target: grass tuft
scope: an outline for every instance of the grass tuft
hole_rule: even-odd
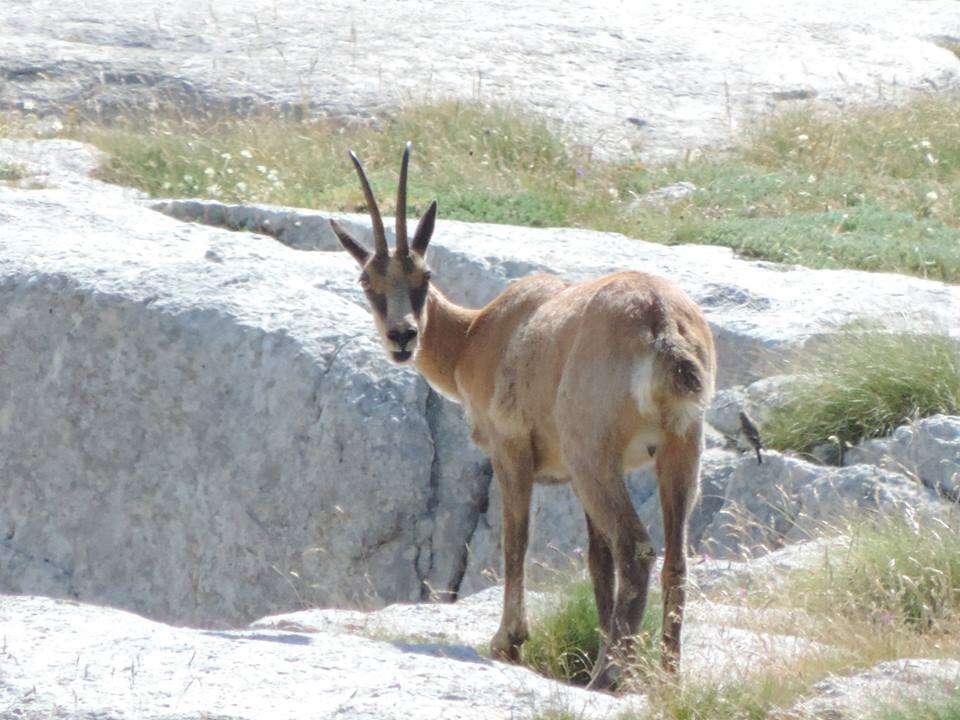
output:
[[[872,716],[870,720],[960,720],[960,693],[938,700],[915,701],[882,709]]]
[[[523,663],[542,675],[578,685],[585,685],[589,682],[590,674],[599,654],[600,634],[592,583],[588,580],[576,580],[569,583],[551,596],[546,605],[534,615],[529,638],[523,646]],[[658,658],[661,627],[660,594],[651,588],[648,597],[647,608],[640,626],[637,647],[637,662],[654,666]]]
[[[944,336],[892,333],[868,329],[839,334],[807,359],[807,366],[797,367],[804,373],[790,392],[786,403],[772,410],[764,429],[764,439],[771,448],[807,452],[824,443],[854,444],[862,439],[886,435],[898,426],[914,418],[938,413],[953,414],[960,412],[960,350],[954,341]]]

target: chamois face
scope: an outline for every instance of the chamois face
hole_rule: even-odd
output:
[[[349,153],[359,176],[371,217],[375,246],[373,254],[365,248],[332,219],[330,223],[340,242],[362,268],[359,281],[369,301],[375,323],[390,358],[399,365],[412,361],[418,345],[418,335],[425,322],[424,312],[429,286],[430,273],[425,264],[424,256],[434,228],[437,206],[434,201],[421,219],[412,240],[408,243],[406,223],[406,182],[410,148],[408,142],[403,155],[397,198],[396,225],[396,248],[392,253],[388,248],[382,221],[377,204],[362,167],[355,154]]]
[[[395,253],[383,259],[374,255],[364,266],[359,281],[369,301],[374,321],[391,359],[400,364],[410,362],[416,350],[429,283],[430,274],[421,256],[411,253],[402,257]]]

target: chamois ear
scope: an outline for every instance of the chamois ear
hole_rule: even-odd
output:
[[[350,253],[361,267],[365,266],[371,254],[356,241],[335,221],[331,219],[329,223],[345,250]]]
[[[414,252],[421,256],[424,255],[433,233],[437,211],[437,202],[434,200],[419,221],[411,246]]]

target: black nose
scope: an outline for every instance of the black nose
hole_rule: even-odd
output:
[[[416,328],[412,327],[402,330],[393,329],[387,332],[387,336],[391,341],[395,342],[402,348],[404,347],[418,335]]]

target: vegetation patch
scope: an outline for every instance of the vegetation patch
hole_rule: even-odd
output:
[[[960,720],[960,692],[954,695],[940,700],[917,701],[889,707],[882,709],[872,716],[871,720]]]
[[[838,615],[874,624],[878,632],[894,633],[901,630],[935,634],[954,633],[960,623],[960,528],[955,523],[920,521],[910,516],[882,518],[852,529],[846,549],[826,555],[821,566],[814,572],[799,573],[792,577],[788,593],[797,597],[804,607],[818,614]]]
[[[903,107],[834,112],[814,106],[768,118],[745,133],[739,146],[727,152],[696,153],[674,163],[650,167],[637,158],[605,162],[556,131],[545,119],[515,107],[456,101],[411,105],[366,127],[293,120],[267,114],[244,118],[151,118],[106,126],[74,121],[63,133],[97,145],[112,157],[100,172],[102,179],[143,189],[155,197],[213,197],[227,202],[266,203],[364,213],[364,202],[346,157],[347,148],[356,149],[390,213],[400,148],[407,139],[414,141],[417,171],[410,174],[411,213],[421,212],[432,198],[438,198],[443,218],[534,226],[571,226],[618,232],[658,243],[701,243],[728,246],[745,256],[817,267],[900,272],[960,283],[960,97],[940,96],[918,99]],[[691,183],[698,189],[677,201],[646,201],[645,193],[682,181]]]
[[[25,176],[24,169],[19,165],[12,163],[4,162],[0,162],[0,182],[15,182],[21,180]]]
[[[600,648],[600,631],[592,583],[588,580],[577,580],[568,583],[550,596],[545,605],[533,615],[529,640],[523,645],[523,663],[545,676],[580,685],[587,685]],[[638,665],[653,667],[658,662],[661,627],[661,608],[660,593],[651,586],[645,613],[639,629],[639,637],[636,647]]]
[[[797,364],[802,378],[789,390],[788,401],[774,409],[764,427],[765,443],[772,448],[805,452],[825,443],[853,444],[862,439],[887,435],[896,427],[914,418],[940,413],[953,414],[960,412],[960,350],[955,341],[946,336],[893,333],[870,328],[839,333],[824,346]]]

